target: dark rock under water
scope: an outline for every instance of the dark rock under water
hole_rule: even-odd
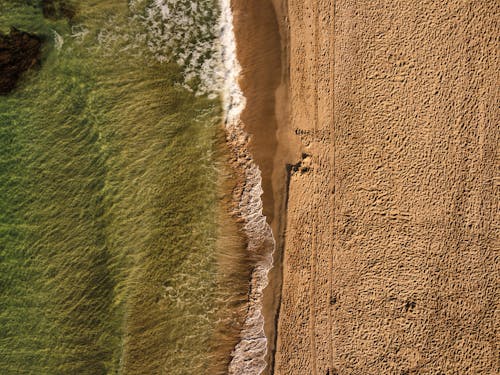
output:
[[[42,40],[37,36],[17,29],[12,27],[9,34],[4,34],[0,33],[0,95],[5,95],[11,92],[16,86],[18,81],[23,73],[40,63]]]

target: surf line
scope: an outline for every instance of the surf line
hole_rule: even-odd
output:
[[[263,292],[268,283],[268,273],[273,265],[273,254],[275,247],[275,242],[271,229],[262,211],[263,207],[261,196],[263,192],[261,173],[250,154],[249,147],[249,135],[245,132],[244,125],[240,118],[241,113],[245,109],[246,101],[238,82],[241,68],[237,58],[236,42],[233,25],[233,16],[231,6],[231,0],[219,0],[221,12],[219,21],[220,33],[221,59],[223,71],[223,84],[222,91],[225,119],[225,127],[227,140],[237,161],[238,170],[244,175],[244,186],[234,199],[237,200],[238,214],[244,221],[243,229],[247,239],[247,251],[257,259],[251,275],[248,305],[239,343],[234,348],[228,370],[229,375],[257,375],[262,373],[266,366],[267,340],[264,330],[264,317],[262,313],[263,303]]]

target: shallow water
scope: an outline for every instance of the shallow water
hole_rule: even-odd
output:
[[[225,177],[225,154],[221,129],[222,105],[218,95],[220,77],[217,71],[216,25],[218,14],[216,2],[84,0],[76,3],[76,15],[71,21],[44,19],[38,1],[0,0],[0,32],[8,32],[10,25],[44,37],[43,64],[25,75],[14,92],[0,98],[0,374],[172,374],[224,372],[233,340],[229,337],[225,346],[216,341],[238,327],[242,299],[246,292],[244,261],[237,253],[242,247],[236,225],[222,209],[220,185],[230,186]],[[221,220],[231,228],[221,241]],[[224,273],[220,269],[220,257],[225,256],[236,260],[224,263]],[[240,279],[226,282],[237,273]]]

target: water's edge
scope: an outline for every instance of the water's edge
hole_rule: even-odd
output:
[[[263,192],[261,174],[249,151],[249,137],[240,118],[246,104],[246,100],[238,82],[241,69],[237,57],[235,36],[233,26],[233,17],[230,0],[220,0],[221,13],[220,22],[221,53],[224,70],[223,102],[224,106],[226,138],[234,157],[235,168],[243,175],[243,184],[240,189],[234,189],[233,198],[238,215],[244,221],[243,227],[244,233],[247,238],[247,250],[255,260],[255,265],[252,271],[248,295],[249,301],[239,343],[234,348],[228,370],[228,374],[260,374],[266,367],[267,340],[264,330],[264,317],[262,313],[263,295],[264,290],[268,283],[268,272],[272,268],[275,243],[271,228],[262,212],[263,207],[261,197]]]

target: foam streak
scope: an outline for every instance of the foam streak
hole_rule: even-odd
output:
[[[240,116],[246,105],[246,101],[239,85],[238,80],[241,69],[237,59],[235,38],[230,0],[220,0],[221,11],[220,22],[221,56],[224,69],[224,76],[223,95],[226,120],[226,130],[228,139],[237,161],[237,166],[244,174],[244,188],[237,193],[238,215],[244,219],[244,230],[248,240],[248,251],[256,256],[257,262],[252,272],[249,295],[249,302],[240,341],[232,352],[232,360],[229,366],[229,374],[248,375],[260,374],[266,366],[265,357],[267,349],[267,339],[264,332],[264,319],[262,311],[263,292],[268,283],[268,273],[272,265],[272,254],[274,250],[275,244],[271,229],[262,212],[262,199],[261,173],[251,156],[249,150],[249,136],[245,131]]]

